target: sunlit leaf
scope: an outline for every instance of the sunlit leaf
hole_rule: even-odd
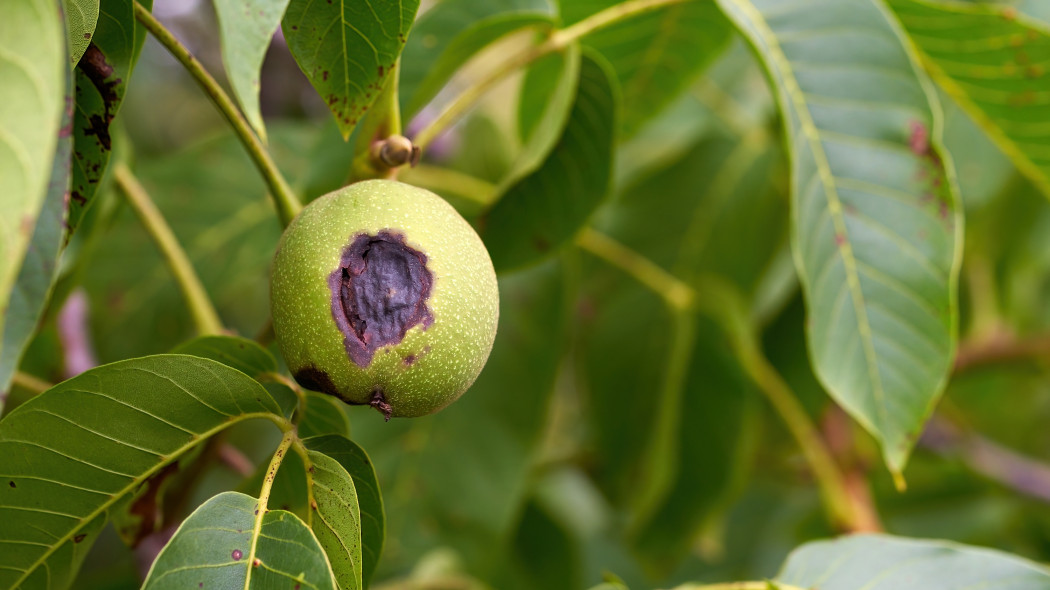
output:
[[[308,527],[292,513],[281,510],[269,510],[258,520],[259,499],[235,492],[224,492],[208,500],[184,521],[170,541],[157,557],[143,585],[144,590],[199,588],[311,588],[321,590],[336,590],[331,568],[320,545]]]
[[[1007,5],[954,3],[923,0],[889,0],[888,4],[896,11],[909,36],[922,53],[924,64],[938,83],[969,113],[1026,176],[1050,197],[1050,112],[1050,24],[1033,20],[1015,7]]]
[[[289,0],[216,0],[214,4],[218,19],[224,66],[234,93],[248,121],[260,136],[265,140],[266,132],[259,105],[260,71],[267,50],[283,16]]]
[[[65,87],[67,83],[66,41],[59,6],[54,0],[31,0],[6,5],[0,23],[0,111],[0,311],[0,330],[3,330],[12,294],[49,190],[64,109],[67,105]],[[2,346],[8,346],[6,331]],[[21,350],[14,350],[15,357],[19,356]]]
[[[35,333],[51,294],[65,231],[66,202],[69,194],[72,142],[71,132],[72,118],[72,72],[65,71],[64,110],[61,125],[57,131],[58,139],[46,194],[11,293],[0,329],[4,338],[0,342],[0,392],[5,392],[31,338]],[[0,413],[3,409],[4,394],[0,393]]]
[[[58,385],[18,407],[0,422],[0,483],[0,543],[16,548],[0,552],[0,587],[38,588],[49,576],[70,575],[69,546],[84,541],[104,513],[167,464],[212,435],[237,422],[252,418],[272,418],[281,411],[259,383],[215,361],[182,355],[161,355],[123,361],[93,369]]]
[[[69,44],[70,60],[74,65],[78,62],[91,42],[97,23],[99,12],[99,0],[63,0]]]
[[[405,43],[419,4],[419,0],[403,0],[396,3],[371,0],[340,0],[329,2],[306,0],[291,0],[281,26],[292,55],[334,116],[344,137],[348,137],[357,123],[369,108],[392,71]]]
[[[895,473],[902,471],[919,431],[944,387],[953,357],[956,319],[955,290],[962,227],[952,173],[940,150],[940,128],[929,85],[906,49],[891,17],[873,0],[824,0],[799,5],[769,0],[717,0],[720,6],[756,49],[771,76],[786,125],[790,145],[793,249],[809,311],[807,323],[810,354],[818,376],[834,399],[881,441],[886,464]]]
[[[559,141],[537,170],[512,185],[484,217],[481,233],[498,272],[528,265],[556,252],[559,247],[572,238],[607,196],[610,186],[617,103],[617,91],[610,70],[596,56],[585,54],[581,62],[578,90],[568,121]]]

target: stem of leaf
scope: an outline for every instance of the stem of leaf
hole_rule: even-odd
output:
[[[300,201],[280,172],[267,150],[229,96],[205,68],[174,35],[163,26],[150,12],[136,1],[134,5],[135,17],[183,66],[199,85],[230,124],[267,184],[279,215],[282,226],[286,227],[302,208]]]
[[[602,233],[586,226],[577,236],[576,243],[581,248],[619,268],[661,297],[672,310],[687,310],[693,306],[696,294],[694,289],[646,258]]]
[[[161,252],[181,291],[200,335],[215,335],[224,333],[223,325],[215,308],[207,294],[188,257],[161,213],[139,181],[125,164],[119,163],[114,168],[114,178],[118,186]]]
[[[20,371],[16,371],[13,376],[12,385],[23,388],[35,394],[42,393],[54,385],[37,377]]]
[[[624,20],[656,9],[689,1],[685,0],[627,0],[600,11],[566,28],[554,31],[539,45],[530,47],[510,57],[498,67],[487,73],[451,101],[440,114],[414,136],[413,142],[422,149],[467,112],[486,93],[511,74],[546,55],[563,50],[578,39]]]
[[[269,464],[262,484],[256,509],[254,527],[251,546],[248,557],[249,568],[254,563],[257,547],[257,541],[261,533],[262,523],[268,508],[268,503],[274,481],[287,451],[298,439],[296,428],[286,430]],[[250,583],[251,575],[245,581],[245,590]]]
[[[746,303],[734,287],[719,277],[703,277],[697,281],[697,290],[705,295],[700,302],[702,311],[721,323],[730,339],[739,361],[752,380],[760,389],[779,415],[798,444],[817,482],[832,522],[850,532],[870,531],[872,523],[879,522],[873,506],[860,504],[858,495],[850,493],[844,476],[823,439],[789,386],[764,355],[752,325]]]

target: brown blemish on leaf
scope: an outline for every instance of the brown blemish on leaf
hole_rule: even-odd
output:
[[[163,483],[170,477],[176,474],[180,470],[177,461],[169,464],[147,479],[144,484],[145,488],[138,497],[134,499],[128,510],[131,515],[138,517],[138,524],[134,530],[134,534],[131,540],[131,546],[136,547],[149,535],[159,529],[159,525],[163,520],[163,511],[161,505],[161,499]]]
[[[9,481],[9,487],[14,488],[18,487],[17,486],[15,482],[13,481]]]
[[[84,130],[85,136],[95,135],[98,139],[100,147],[107,151],[111,150],[111,138],[108,131],[108,122],[104,121],[102,116],[96,114],[92,114],[89,119],[90,126]],[[88,182],[93,182],[90,178]],[[98,182],[97,179],[93,181]]]
[[[910,122],[909,147],[912,152],[918,155],[926,155],[929,151],[930,146],[929,141],[929,135],[927,127],[920,121],[914,120]]]
[[[74,543],[77,544],[81,543],[87,536],[87,534],[86,533],[82,533],[77,535],[73,538]]]

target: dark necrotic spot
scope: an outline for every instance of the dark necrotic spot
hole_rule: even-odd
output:
[[[87,536],[87,534],[83,533],[76,535],[73,539],[74,543],[78,544],[82,542]]]
[[[337,389],[327,373],[313,366],[309,366],[296,372],[294,375],[295,380],[304,388],[313,391],[321,392],[333,395],[337,395]]]
[[[358,234],[343,251],[340,266],[328,277],[332,298],[332,314],[343,336],[348,357],[357,365],[365,367],[370,364],[376,350],[384,346],[400,342],[409,329],[417,325],[427,328],[434,320],[426,304],[431,292],[433,276],[426,267],[427,256],[405,244],[403,236],[388,230],[382,230],[376,235]]]
[[[15,482],[13,481],[9,481],[9,485],[11,488],[15,488],[17,487]]]

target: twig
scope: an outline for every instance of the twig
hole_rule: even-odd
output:
[[[32,375],[17,370],[13,376],[12,385],[23,388],[35,394],[42,393],[55,385],[44,380]]]
[[[161,252],[183,295],[200,335],[216,335],[224,332],[223,325],[214,307],[193,267],[191,262],[159,210],[153,202],[144,188],[126,165],[119,163],[114,170],[114,179]]]
[[[957,456],[974,471],[1021,493],[1050,504],[1050,466],[1006,448],[975,433],[968,432],[941,415],[936,415],[928,422],[919,444],[944,456]]]
[[[694,289],[656,264],[608,236],[591,228],[584,228],[576,238],[576,245],[625,272],[665,300],[672,309],[679,310],[689,309],[693,305],[696,293]]]
[[[136,1],[134,7],[135,17],[184,67],[200,86],[231,125],[269,187],[282,224],[285,228],[301,209],[302,205],[280,172],[266,149],[228,95],[204,67],[174,35],[163,26],[150,12]]]
[[[705,294],[698,302],[702,311],[721,324],[729,337],[737,358],[749,376],[773,406],[800,447],[821,491],[825,506],[833,523],[850,532],[864,531],[869,525],[861,509],[854,503],[859,499],[850,493],[845,477],[820,434],[793,391],[764,355],[750,319],[750,313],[742,297],[732,285],[717,277],[703,277],[697,281],[697,291]]]
[[[1020,339],[1008,334],[999,333],[976,341],[965,342],[959,347],[953,371],[957,374],[981,366],[995,363],[1043,359],[1050,362],[1050,335],[1043,334]]]
[[[221,442],[218,447],[217,452],[218,457],[223,464],[228,467],[235,473],[243,477],[248,477],[255,471],[255,464],[241,451],[236,447],[226,442]]]

